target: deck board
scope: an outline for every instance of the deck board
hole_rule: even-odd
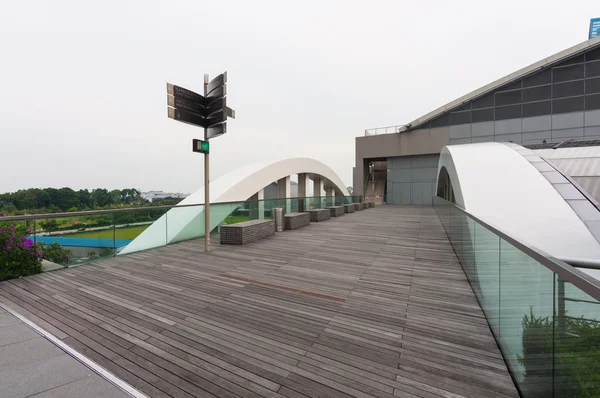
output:
[[[482,312],[449,243],[440,222],[431,207],[383,206],[313,224],[240,247],[214,244],[211,254],[203,254],[203,240],[189,241],[67,269],[0,283],[0,299],[84,354],[150,396],[289,397],[507,397],[518,396]]]

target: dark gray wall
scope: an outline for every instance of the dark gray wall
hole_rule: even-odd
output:
[[[432,205],[432,198],[436,191],[437,168],[439,159],[439,154],[433,155],[426,155],[395,157],[391,157],[387,159],[387,204]]]
[[[600,47],[586,53],[577,55],[558,64],[503,86],[493,92],[473,100],[430,122],[431,125],[449,125],[450,144],[459,144],[495,141],[500,142],[510,141],[525,145],[546,142],[559,142],[570,139],[581,140],[591,140],[600,139]]]

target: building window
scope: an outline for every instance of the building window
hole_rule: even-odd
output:
[[[583,79],[578,81],[573,81],[565,83],[555,84],[553,86],[553,98],[574,97],[572,96],[584,95],[584,83]]]
[[[585,109],[588,110],[600,109],[600,94],[595,94],[597,95],[586,95],[585,98]]]
[[[471,123],[471,113],[472,112],[469,111],[465,112],[456,112],[450,113],[450,125],[457,125]]]
[[[585,92],[586,94],[595,93],[599,93],[600,91],[600,78],[596,78],[594,79],[587,79],[585,82]]]
[[[499,120],[517,118],[521,118],[521,105],[510,105],[512,106],[496,107],[495,110],[495,120]]]
[[[472,109],[479,109],[493,107],[494,105],[494,95],[495,94],[491,93],[482,97],[475,99],[472,104]]]
[[[523,90],[523,102],[529,102],[547,100],[551,99],[552,91],[552,86],[547,85],[545,86],[540,86]]]
[[[498,92],[495,95],[495,106],[501,106],[521,103],[521,90]]]
[[[585,65],[586,73],[585,72],[586,77],[595,77],[600,76],[600,61],[596,61],[594,62],[590,62]]]
[[[551,114],[552,108],[551,101],[547,100],[549,101],[544,101],[532,103],[523,104],[523,117],[531,117],[536,116],[547,115]]]
[[[583,64],[574,65],[563,67],[557,68],[553,68],[553,83],[575,80],[584,78],[585,72],[585,68]]]
[[[444,127],[448,126],[449,124],[449,115],[447,114],[445,114],[431,121],[431,128]]]
[[[488,109],[476,110],[472,111],[472,123],[484,122],[493,121],[494,119],[494,111],[493,107]]]
[[[551,69],[545,69],[530,76],[523,79],[523,87],[531,87],[549,84],[552,82],[552,73]]]
[[[586,55],[586,61],[600,60],[600,46],[595,49],[587,52]]]
[[[552,103],[552,113],[566,113],[580,111],[584,111],[584,97],[583,96],[579,97],[568,98],[553,100]]]

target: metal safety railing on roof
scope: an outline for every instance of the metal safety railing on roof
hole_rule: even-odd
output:
[[[393,126],[390,126],[380,127],[368,129],[365,130],[365,136],[371,136],[376,135],[389,134],[398,133],[403,131],[407,128],[406,127],[405,125],[397,125]]]

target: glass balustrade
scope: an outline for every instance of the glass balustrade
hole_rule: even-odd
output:
[[[515,383],[524,397],[600,397],[600,302],[572,284],[582,277],[578,271],[568,273],[571,283],[551,270],[549,264],[557,261],[541,256],[536,257],[511,243],[512,238],[489,228],[461,209],[440,198],[435,198],[434,205],[453,247],[483,311]],[[570,265],[560,263],[567,269],[574,270]]]
[[[44,253],[44,269],[49,270],[83,264],[118,255],[136,252],[175,243],[205,237],[205,217],[204,204],[178,206],[150,207],[83,212],[23,216],[0,222],[9,225],[21,226],[31,240],[41,245]],[[221,226],[257,219],[270,220],[273,207],[283,208],[286,214],[331,206],[357,202],[359,198],[354,196],[302,197],[233,202],[229,203],[214,203],[210,205],[210,234],[218,234]]]

